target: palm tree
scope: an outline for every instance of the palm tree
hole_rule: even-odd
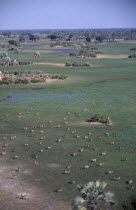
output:
[[[106,204],[114,205],[115,203],[114,199],[113,201],[114,194],[111,192],[110,191],[106,192],[104,190],[107,185],[107,183],[105,182],[99,182],[97,181],[95,182],[92,181],[82,186],[78,186],[78,190],[80,191],[80,196],[77,197],[73,200],[72,205],[72,209],[75,210],[91,210],[98,209],[98,208],[103,201],[105,205]]]

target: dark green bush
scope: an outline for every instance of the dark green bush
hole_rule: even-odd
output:
[[[32,78],[31,83],[35,83],[42,82],[38,79],[33,79]]]
[[[50,77],[52,78],[50,79],[55,79],[64,80],[68,77],[64,75],[54,75]]]
[[[25,79],[17,79],[15,82],[15,84],[28,84],[29,82],[29,80]]]
[[[136,51],[136,48],[132,48],[129,50],[133,51]]]
[[[136,54],[132,54],[134,55],[129,55],[128,58],[136,58]]]
[[[108,117],[101,116],[97,114],[96,114],[93,116],[88,120],[86,121],[89,122],[98,122],[107,124],[111,124],[112,122],[110,118]]]

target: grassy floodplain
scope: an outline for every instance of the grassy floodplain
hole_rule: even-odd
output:
[[[29,47],[22,46],[22,50],[18,55],[14,53],[9,53],[11,59],[16,58],[21,61],[31,61],[36,63],[32,65],[20,66],[0,67],[10,72],[33,71],[42,71],[48,74],[55,75],[61,74],[69,76],[67,80],[50,83],[18,85],[0,85],[0,152],[6,151],[6,154],[0,156],[1,172],[1,177],[4,180],[1,188],[1,199],[3,207],[11,205],[11,209],[42,209],[54,199],[56,204],[53,210],[64,209],[69,209],[71,200],[77,196],[76,185],[99,179],[107,182],[110,190],[114,192],[117,205],[114,209],[122,209],[121,203],[128,199],[129,196],[135,194],[136,172],[135,162],[136,152],[136,93],[136,59],[121,58],[81,59],[80,62],[88,62],[93,65],[90,67],[82,67],[78,68],[43,64],[39,65],[38,63],[49,63],[64,64],[68,61],[69,62],[79,61],[79,59],[70,58],[67,51],[52,51],[47,48],[42,49],[43,43],[39,46]],[[123,55],[127,56],[132,53],[128,50],[136,45],[136,44],[120,43],[96,45],[103,53],[103,55]],[[113,122],[113,126],[97,125],[91,125],[85,122],[95,114],[109,116]],[[26,189],[30,199],[22,201],[16,198],[18,193],[22,193],[26,188],[19,183],[29,183],[35,191]],[[33,54],[36,50],[40,50],[41,56],[39,59],[35,59]],[[45,197],[44,193],[48,193],[50,199],[41,204]],[[70,173],[64,174],[67,165],[71,165]],[[17,186],[20,184],[19,190],[14,190],[13,186]],[[8,179],[9,186],[4,188],[4,185]],[[17,177],[14,179],[5,178],[14,175]],[[98,159],[95,163],[91,162],[91,158]],[[121,177],[119,181],[113,180],[114,177]],[[62,192],[56,192],[54,191],[62,187]],[[90,165],[89,169],[82,169],[86,165]],[[113,170],[113,174],[106,174],[109,170]],[[20,172],[15,171],[16,167],[20,167]],[[75,184],[70,184],[71,180],[76,180]],[[127,184],[131,179],[133,180],[133,184]],[[2,146],[8,142],[8,146],[4,147]],[[101,162],[105,164],[102,166],[98,166]],[[104,134],[109,132],[109,137]],[[79,152],[82,147],[84,152]],[[106,155],[100,155],[106,151]],[[84,137],[91,133],[88,138]],[[109,142],[114,142],[113,146]],[[73,152],[77,155],[72,156]],[[62,141],[58,142],[61,137]],[[76,138],[77,135],[81,137]],[[47,122],[52,121],[52,123]]]

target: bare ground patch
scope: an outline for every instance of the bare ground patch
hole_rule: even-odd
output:
[[[48,65],[55,66],[64,67],[66,65],[61,63],[56,63],[44,62],[40,62],[38,63],[34,62],[33,65]]]
[[[97,55],[97,58],[95,59],[119,59],[128,58],[128,55],[112,55],[104,54],[100,54],[102,55]]]
[[[75,122],[68,125],[79,126],[92,126],[90,125],[99,126],[109,126],[104,123],[98,122],[91,122],[81,121],[77,121],[79,122]],[[112,124],[111,123],[111,125],[112,125]]]
[[[19,172],[15,170],[19,167],[16,165],[3,165],[5,166],[0,166],[0,209],[3,210],[9,209],[10,210],[56,210],[61,209],[70,210],[70,206],[69,204],[62,201],[56,200],[55,198],[50,192],[46,191],[46,186],[44,192],[40,187],[35,184],[31,184],[38,181],[35,180],[34,179],[32,183],[25,181],[27,180],[23,177],[25,173],[31,177],[31,170],[23,166],[21,166],[21,171]]]
[[[52,163],[51,164],[47,164],[48,167],[52,168],[56,168],[60,167],[60,164]]]

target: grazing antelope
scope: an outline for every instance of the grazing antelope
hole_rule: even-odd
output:
[[[70,155],[72,156],[76,156],[78,154],[75,152]]]
[[[17,137],[15,136],[11,136],[10,139],[15,139]]]
[[[21,115],[17,117],[18,119],[22,117]]]
[[[113,172],[114,171],[110,170],[105,174],[112,174]]]
[[[51,149],[52,148],[52,144],[51,146],[48,146],[47,149]]]
[[[39,151],[39,152],[43,152],[45,150],[42,149],[40,150]]]
[[[16,113],[19,115],[20,115],[23,113],[21,112]]]
[[[70,115],[72,113],[69,112],[66,114]]]
[[[84,139],[88,139],[88,136],[84,136]]]
[[[42,130],[40,130],[39,133],[44,133],[44,131]]]
[[[73,180],[69,182],[69,184],[73,184],[77,181]]]
[[[17,176],[16,175],[12,175],[6,178],[13,179],[17,179]]]
[[[80,151],[78,152],[83,152],[85,150],[82,148],[78,150]]]
[[[64,118],[62,119],[67,120],[67,118]]]
[[[114,145],[116,143],[113,141],[108,143],[111,145]]]
[[[62,138],[60,138],[56,141],[59,142],[63,141],[62,140]]]
[[[96,162],[98,160],[96,158],[92,158],[91,161],[92,162]]]
[[[104,162],[101,162],[101,164],[100,162],[98,166],[103,166],[104,164]]]
[[[88,109],[84,109],[83,112],[88,112]]]
[[[65,120],[65,124],[68,124],[67,120],[66,122]]]
[[[113,180],[121,180],[121,177],[114,177]]]
[[[53,124],[52,123],[51,119],[50,121],[48,121],[49,124]]]
[[[25,127],[24,126],[23,130],[27,130],[29,128]]]
[[[63,188],[59,188],[54,191],[56,192],[62,192],[63,190]]]
[[[7,143],[3,145],[2,146],[2,147],[6,147],[10,144]]]
[[[6,140],[8,138],[6,137],[2,137],[2,140]]]
[[[92,142],[94,140],[90,138],[90,139],[87,140],[90,142]]]
[[[30,132],[32,133],[36,130],[32,130]]]
[[[100,179],[95,179],[95,182],[100,182],[102,180]]]
[[[77,131],[73,131],[71,133],[73,134]]]
[[[80,136],[78,135],[76,135],[76,138],[80,138]]]
[[[133,180],[131,178],[128,183],[131,184],[132,184]]]
[[[37,159],[39,157],[35,154],[31,155],[32,158]]]
[[[41,136],[39,140],[44,140],[45,138],[45,136],[42,137]]]
[[[105,152],[102,152],[101,154],[102,156],[107,154],[106,150]]]
[[[85,165],[84,164],[83,169],[87,169],[91,166],[88,165]]]
[[[56,128],[60,128],[61,126],[62,125],[57,125]]]
[[[19,157],[20,156],[17,155],[13,156],[13,159],[18,159]]]
[[[92,133],[88,133],[88,135],[92,135]]]
[[[30,146],[28,145],[30,144],[27,143],[23,144],[23,146]]]
[[[71,165],[67,165],[66,168],[71,168]]]
[[[41,128],[42,128],[45,126],[43,125],[38,126]]]
[[[64,174],[68,174],[72,171],[69,170],[66,170],[65,169]]]
[[[20,194],[18,198],[21,199],[27,200],[26,199],[28,198],[26,194],[24,193],[22,194]]]
[[[2,151],[0,154],[1,155],[5,155],[6,153],[6,151]]]

